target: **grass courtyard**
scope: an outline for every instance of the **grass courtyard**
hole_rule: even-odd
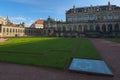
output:
[[[69,38],[8,38],[10,39],[6,42],[0,42],[0,61],[5,62],[17,63],[22,64],[27,64],[31,65],[40,66],[51,67],[58,68],[62,69],[66,67],[69,62],[71,58],[76,57],[80,58],[97,59],[101,59],[98,52],[96,50],[92,44],[88,39],[84,38],[85,39]]]
[[[111,39],[112,42],[116,42],[120,43],[120,39]]]

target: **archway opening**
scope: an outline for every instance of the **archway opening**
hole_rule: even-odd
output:
[[[88,31],[87,27],[89,26],[85,25],[84,28],[85,33],[87,31]]]
[[[102,32],[106,32],[106,25],[104,23],[102,26]]]
[[[119,30],[119,24],[115,24],[115,31],[118,32]]]
[[[100,26],[98,24],[95,29],[97,30],[95,31],[100,31]]]
[[[73,27],[73,31],[77,31],[77,26],[75,24]]]
[[[66,27],[64,25],[63,27],[63,31],[66,31]]]
[[[92,25],[90,25],[90,31],[94,31],[94,26]]]
[[[82,27],[83,26],[79,25],[79,32],[82,32]]]
[[[109,24],[108,27],[108,32],[112,32],[113,31],[112,26],[112,24]]]

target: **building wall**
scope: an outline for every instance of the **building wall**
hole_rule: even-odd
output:
[[[7,24],[7,20],[4,20],[1,16],[0,19],[0,24],[5,25]]]
[[[43,36],[44,32],[43,33],[43,29],[37,28],[25,28],[25,35],[28,36]]]
[[[1,26],[1,37],[15,37],[20,36],[18,37],[23,36],[24,36],[25,28],[21,27],[17,27],[7,26]]]
[[[98,35],[107,36],[105,35],[109,36],[113,36],[116,37],[114,36],[120,37],[120,14],[119,16],[120,12],[120,7],[119,7],[115,5],[110,5],[110,3],[107,4],[109,5],[99,6],[94,6],[78,8],[74,8],[76,7],[74,5],[73,8],[68,10],[66,13],[66,22],[62,22],[57,24],[56,32],[56,36],[77,36],[84,35],[84,36],[88,34],[95,35],[100,34]]]
[[[35,24],[35,28],[39,28],[43,29],[43,24]]]

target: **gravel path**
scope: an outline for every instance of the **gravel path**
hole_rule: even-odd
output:
[[[120,59],[120,46],[118,44],[114,43],[108,42],[102,39],[91,39],[91,40],[96,47],[97,49],[100,53],[103,58],[107,63],[109,65],[115,76],[113,77],[106,76],[92,75],[78,73],[72,72],[67,71],[69,70],[61,70],[49,68],[42,67],[38,67],[26,65],[13,64],[7,63],[2,63],[1,61],[0,66],[0,80],[120,80],[120,61],[119,63]]]
[[[0,37],[0,42],[4,42],[8,40],[7,39],[1,38]]]
[[[106,60],[107,65],[108,64],[114,75],[113,80],[120,80],[120,43],[110,42],[112,41],[107,41],[103,39],[91,39],[92,42],[97,49],[100,53],[100,54],[102,57],[105,62]]]

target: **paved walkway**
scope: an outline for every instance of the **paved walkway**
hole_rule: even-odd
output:
[[[8,40],[7,39],[1,38],[0,37],[0,42],[4,42]]]
[[[25,65],[12,64],[6,63],[0,63],[0,80],[120,80],[120,46],[118,44],[103,40],[104,39],[91,39],[91,40],[96,47],[97,49],[100,53],[103,58],[107,63],[108,64],[115,75],[114,77],[103,76],[93,75],[84,74],[78,73],[70,72],[67,70],[59,70],[50,68],[38,67],[31,66]]]
[[[100,53],[100,54],[104,61],[106,61],[107,65],[108,64],[114,75],[113,80],[120,80],[120,43],[110,42],[112,41],[107,41],[103,39],[91,39],[92,42],[97,49]]]

